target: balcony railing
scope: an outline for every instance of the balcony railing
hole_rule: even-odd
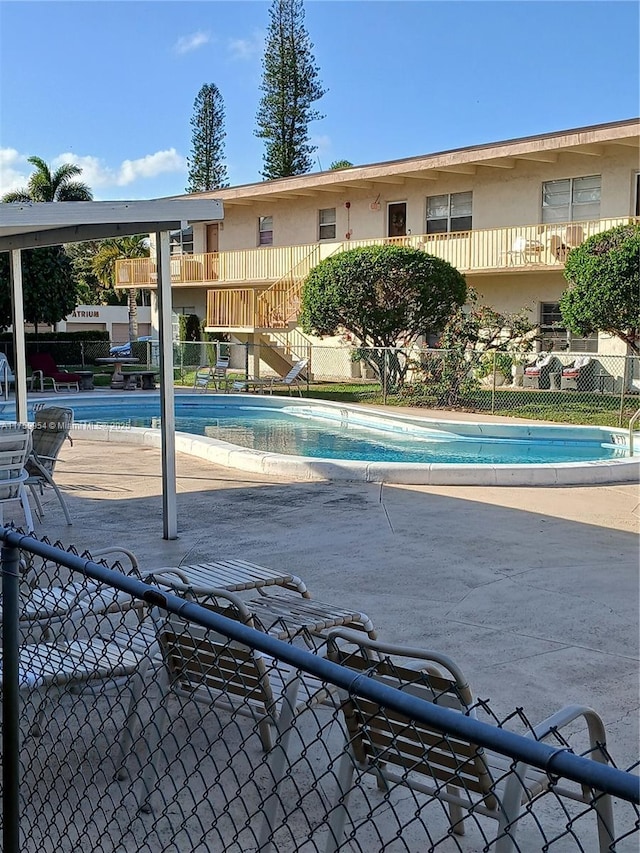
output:
[[[299,262],[269,288],[255,288],[255,315],[247,323],[247,290],[236,291],[227,287],[208,290],[207,303],[207,327],[212,328],[285,328],[295,321],[300,300],[303,281],[310,268],[323,257],[350,248],[388,243],[414,247],[446,260],[464,273],[505,272],[520,270],[544,270],[562,268],[569,251],[591,236],[621,224],[640,221],[636,218],[625,218],[488,229],[465,232],[408,236],[396,238],[375,238],[297,248],[311,250]]]
[[[337,243],[309,244],[175,256],[171,258],[171,285],[199,285],[212,283],[271,284],[284,277],[311,257],[322,257],[343,249],[388,243],[415,247],[448,261],[463,273],[503,272],[515,269],[549,269],[562,267],[568,251],[592,235],[622,224],[640,221],[632,216],[596,220],[474,230],[466,232],[414,235],[397,238],[378,237]],[[157,271],[155,258],[143,258],[116,261],[116,287],[156,287]]]

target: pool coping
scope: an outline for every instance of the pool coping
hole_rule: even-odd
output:
[[[533,486],[576,485],[640,482],[640,456],[603,460],[559,463],[497,464],[369,462],[301,457],[239,447],[218,439],[175,432],[175,446],[177,451],[232,469],[301,481],[322,481],[343,480],[402,485],[436,485]],[[308,406],[358,412],[371,418],[380,417],[400,423],[418,423],[451,431],[452,425],[482,436],[489,426],[493,435],[499,434],[509,423],[439,420],[413,415],[399,414],[379,409],[305,398],[298,399],[247,394],[216,394],[215,399],[221,402],[228,400],[251,400],[252,406]],[[71,436],[88,440],[161,447],[160,429],[87,423],[74,425]],[[592,430],[606,431],[623,437],[629,433],[617,428],[519,422],[517,426],[532,433],[552,432],[557,429]],[[111,397],[114,403],[121,399],[149,399],[149,394],[130,393]],[[58,404],[79,399],[75,396],[48,398]],[[83,402],[99,399],[104,400],[103,395],[82,395]],[[192,394],[193,399],[202,399],[204,394]]]

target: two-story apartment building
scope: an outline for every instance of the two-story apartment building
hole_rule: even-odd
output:
[[[622,343],[603,335],[578,340],[563,329],[557,302],[567,284],[562,273],[567,252],[593,234],[630,221],[640,221],[640,120],[633,119],[380,163],[226,188],[202,195],[222,200],[225,219],[172,235],[172,289],[174,310],[203,316],[210,331],[228,332],[241,341],[289,343],[292,350],[305,343],[296,326],[302,283],[309,270],[323,257],[357,246],[391,241],[420,248],[454,264],[480,295],[480,301],[504,312],[526,308],[542,328],[545,343],[553,341],[557,348],[614,354],[623,352]],[[118,262],[118,286],[154,287],[156,266],[153,258]]]

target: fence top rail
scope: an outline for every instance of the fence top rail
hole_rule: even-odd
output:
[[[202,606],[166,592],[132,577],[8,528],[0,527],[2,574],[5,562],[10,563],[16,559],[16,550],[23,550],[117,589],[143,601],[152,607],[158,607],[209,630],[215,631],[339,687],[350,693],[369,699],[414,720],[430,725],[445,733],[456,735],[509,757],[547,772],[616,796],[635,804],[640,804],[640,777],[574,753],[565,747],[555,747],[483,722],[400,691],[250,627],[211,611]]]

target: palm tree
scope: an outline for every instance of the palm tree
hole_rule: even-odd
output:
[[[30,163],[36,167],[36,171],[31,175],[26,189],[13,191],[3,196],[3,202],[20,202],[91,201],[93,197],[91,190],[84,182],[72,180],[83,172],[80,166],[66,162],[52,173],[47,163],[39,157],[34,156],[27,159]]]
[[[117,260],[150,257],[148,237],[143,235],[137,235],[120,238],[112,238],[102,241],[93,261],[93,270],[100,283],[106,287],[113,287],[115,283],[115,268]],[[138,334],[137,305],[136,299],[137,293],[135,288],[129,288],[128,293],[129,327],[129,341],[137,340]]]

